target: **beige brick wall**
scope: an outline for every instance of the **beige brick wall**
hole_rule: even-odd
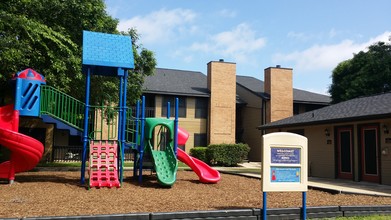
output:
[[[208,89],[211,91],[209,115],[209,133],[208,138],[210,144],[235,143],[235,124],[236,102],[236,63],[218,62],[213,61],[208,63]]]
[[[275,121],[292,116],[293,114],[293,97],[292,74],[292,69],[288,68],[280,68],[270,67],[265,70],[265,92],[270,94],[270,99],[266,105],[267,114],[266,121],[267,123]]]

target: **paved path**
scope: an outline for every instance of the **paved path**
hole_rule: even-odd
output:
[[[341,193],[360,194],[378,196],[387,196],[391,197],[391,186],[372,183],[366,182],[358,182],[346,180],[338,179],[329,179],[325,178],[309,177],[308,180],[308,184],[309,188],[317,189],[327,191],[334,193]],[[231,173],[257,178],[261,178],[261,163],[249,162],[251,163],[244,163],[239,165],[242,167],[235,167],[231,168],[227,167],[218,167],[217,169],[222,172]],[[256,173],[256,169],[259,169],[259,174]],[[253,170],[250,173],[249,170]]]

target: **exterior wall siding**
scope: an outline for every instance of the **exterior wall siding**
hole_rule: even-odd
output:
[[[330,137],[326,137],[324,130],[327,128],[330,130],[331,129],[325,126],[312,126],[305,129],[304,132],[305,135],[308,139],[308,165],[309,169],[308,172],[310,176],[329,178],[335,178],[335,148],[333,142],[334,137],[333,136],[333,132],[330,131]],[[327,143],[328,140],[332,140],[330,144]]]
[[[248,154],[248,159],[251,161],[261,161],[262,157],[262,138],[261,131],[257,130],[256,127],[260,125],[257,123],[261,120],[261,116],[260,111],[262,110],[258,108],[244,107],[242,113],[245,117],[243,117],[243,128],[244,126],[243,138],[244,142],[249,145],[250,149],[249,156]]]
[[[299,130],[304,129],[304,135],[308,140],[308,176],[327,178],[335,178],[335,171],[334,148],[334,144],[327,144],[327,140],[333,139],[333,136],[325,137],[324,131],[327,126],[312,126],[310,127],[295,127],[287,129],[281,129],[281,131],[286,132],[293,130]]]
[[[380,146],[381,153],[380,151],[381,159],[381,168],[380,166],[382,177],[381,182],[382,184],[391,185],[391,133],[389,130],[388,133],[384,132],[383,126],[385,125],[388,129],[391,129],[391,120],[389,119],[384,121],[380,124],[380,140],[381,138],[380,142],[381,148]]]
[[[189,133],[189,138],[185,146],[185,150],[188,154],[190,151],[190,149],[194,147],[194,134],[197,133],[207,133],[207,119],[203,119],[195,118],[195,100],[197,100],[193,97],[187,97],[186,100],[186,118],[179,118],[178,121],[179,126],[184,129]],[[161,95],[157,95],[155,101],[156,111],[156,115],[157,117],[161,116],[162,108],[163,96]]]
[[[237,94],[248,104],[242,108],[241,117],[240,119],[242,123],[243,133],[243,142],[249,145],[250,151],[248,157],[249,161],[261,161],[262,157],[262,142],[261,131],[255,128],[262,124],[262,99],[258,96],[246,89],[240,86],[237,86]]]
[[[381,179],[381,184],[391,185],[391,132],[384,132],[384,124],[388,128],[391,124],[390,118],[385,120],[378,120],[362,121],[321,125],[300,127],[285,128],[280,131],[284,131],[300,129],[304,129],[304,134],[308,139],[308,148],[309,176],[327,178],[337,178],[337,171],[336,164],[337,166],[336,149],[337,139],[334,133],[337,127],[346,126],[351,126],[353,129],[353,155],[354,159],[353,164],[353,181],[361,181],[361,161],[360,154],[361,148],[359,138],[359,126],[374,124],[379,124],[379,147],[378,145],[380,163],[379,171]],[[325,129],[329,130],[331,136],[325,136]],[[276,132],[279,130],[274,129],[272,130],[268,130],[268,133],[272,132]]]

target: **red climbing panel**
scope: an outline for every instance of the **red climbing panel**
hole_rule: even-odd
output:
[[[90,152],[89,173],[90,178],[89,179],[90,187],[120,187],[120,183],[118,178],[117,159],[117,141],[90,141]]]

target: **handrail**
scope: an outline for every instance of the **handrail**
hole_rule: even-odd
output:
[[[68,124],[77,129],[82,130],[84,129],[85,103],[82,102],[53,87],[45,85],[41,85],[41,107],[40,111],[41,115],[48,115]],[[88,131],[89,129],[89,138],[95,140],[113,140],[118,138],[118,117],[119,108],[112,106],[90,106],[88,114],[89,120]],[[128,114],[132,114],[130,110]]]
[[[85,104],[82,102],[53,87],[45,85],[41,85],[41,97],[40,110],[41,114],[46,114],[54,117],[62,121],[67,123],[80,130],[84,129],[83,128],[83,124],[84,112]]]

